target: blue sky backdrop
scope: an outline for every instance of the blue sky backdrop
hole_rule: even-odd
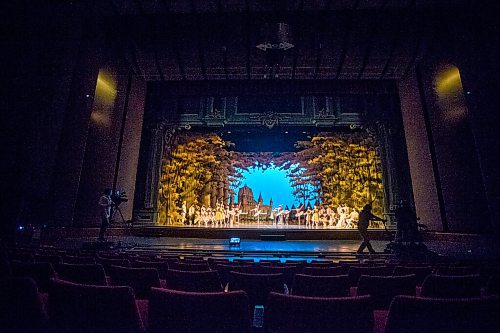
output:
[[[257,200],[260,192],[262,194],[263,200],[263,204],[268,205],[270,198],[272,198],[274,207],[282,204],[284,208],[287,204],[290,209],[293,203],[296,207],[298,203],[293,195],[293,190],[290,185],[290,181],[285,170],[281,170],[274,166],[270,166],[265,170],[255,168],[251,168],[247,171],[243,171],[242,184],[240,188],[246,185],[252,189],[254,195],[254,199]],[[237,201],[237,194],[239,188],[236,191],[236,196],[235,201]]]

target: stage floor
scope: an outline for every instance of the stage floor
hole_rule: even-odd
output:
[[[328,226],[318,225],[316,226],[300,224],[277,224],[267,223],[247,222],[243,223],[222,225],[213,226],[213,225],[204,226],[206,225],[191,225],[187,224],[185,225],[181,224],[169,225],[162,225],[159,227],[170,228],[183,228],[206,229],[260,229],[265,230],[269,229],[276,230],[322,230],[326,231],[341,230],[357,230],[354,228],[337,228],[332,226]],[[370,228],[370,230],[383,230],[383,228]]]

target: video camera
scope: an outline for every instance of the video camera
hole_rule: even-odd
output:
[[[111,199],[115,205],[115,206],[119,206],[121,203],[129,201],[128,200],[128,199],[125,191],[120,192],[119,190],[115,190],[111,195]]]

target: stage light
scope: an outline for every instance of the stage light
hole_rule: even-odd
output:
[[[230,237],[229,240],[229,245],[232,246],[239,246],[241,241],[240,237]]]
[[[19,227],[18,225],[18,230],[22,231],[23,229],[24,231],[24,226],[20,225]]]

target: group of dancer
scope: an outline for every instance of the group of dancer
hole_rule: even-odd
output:
[[[273,209],[266,207],[262,207],[258,202],[253,209],[245,212],[237,205],[224,205],[220,203],[216,204],[215,208],[202,206],[200,207],[191,206],[187,209],[186,202],[183,202],[181,210],[181,217],[180,221],[183,225],[206,227],[233,227],[240,224],[240,220],[244,219],[245,222],[256,223],[258,227],[261,223],[286,226],[292,224],[309,228],[353,229],[357,227],[359,216],[359,212],[354,208],[350,207],[345,204],[341,204],[336,208],[320,205],[306,208],[304,204],[297,208],[290,209],[284,208],[281,205]]]
[[[292,209],[291,211],[285,209],[283,210],[281,206],[272,211],[277,213],[273,217],[275,224],[283,224],[287,225],[291,215],[296,220],[299,226],[303,224],[306,227],[311,227],[316,228],[320,227],[327,228],[344,228],[351,229],[356,227],[358,221],[359,215],[358,211],[354,208],[349,207],[345,204],[342,204],[335,209],[329,206],[325,207],[322,205],[307,208],[303,205],[296,209]]]

